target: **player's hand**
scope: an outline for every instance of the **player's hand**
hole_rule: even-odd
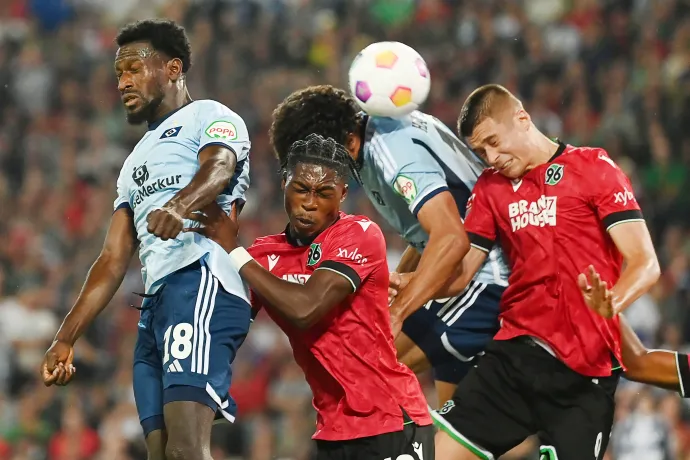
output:
[[[217,203],[213,202],[201,211],[203,213],[194,213],[186,218],[200,223],[201,227],[189,227],[182,230],[185,232],[195,232],[205,236],[217,243],[229,253],[238,246],[237,240],[239,227],[237,216],[237,208],[234,202],[232,206],[230,215],[227,215]]]
[[[411,277],[411,273],[405,273],[391,272],[389,275],[389,282],[388,301],[390,305],[401,290],[402,290],[409,284]]]
[[[65,342],[58,341],[54,341],[46,353],[41,368],[41,372],[44,384],[47,386],[56,385],[62,386],[68,384],[76,372],[76,368],[73,366],[74,352],[73,346]]]
[[[148,232],[160,238],[165,241],[169,239],[176,238],[183,229],[184,223],[182,215],[172,206],[167,205],[162,208],[154,210],[147,215],[147,228]]]
[[[612,292],[608,287],[606,282],[602,280],[599,274],[595,271],[594,267],[590,265],[588,269],[588,274],[581,273],[578,277],[578,284],[585,300],[588,306],[597,313],[602,316],[609,319],[615,316],[615,313],[612,298]]]

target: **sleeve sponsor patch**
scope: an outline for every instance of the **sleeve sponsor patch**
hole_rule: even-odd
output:
[[[238,137],[238,133],[237,129],[233,123],[229,121],[222,120],[218,120],[213,122],[207,127],[205,131],[206,135],[210,137],[215,139],[230,140],[236,140]]]
[[[415,199],[418,193],[416,184],[415,184],[414,180],[404,175],[398,175],[394,183],[394,190],[405,199],[408,204],[411,204]]]

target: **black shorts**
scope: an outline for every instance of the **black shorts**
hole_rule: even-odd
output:
[[[435,456],[434,436],[435,430],[433,425],[421,427],[409,422],[402,431],[387,433],[375,436],[344,441],[325,441],[317,440],[317,451],[315,460],[396,460],[401,456],[408,455],[404,459],[410,458],[414,460],[433,460]]]
[[[603,459],[612,429],[615,406],[614,396],[620,374],[599,378],[586,377],[573,371],[528,337],[521,337],[507,341],[492,341],[476,366],[459,385],[452,400],[447,402],[437,414],[432,414],[438,427],[482,459],[496,459],[531,435],[539,434],[541,459],[562,460]]]

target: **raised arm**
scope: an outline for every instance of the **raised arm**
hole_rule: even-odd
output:
[[[53,344],[47,352],[42,368],[45,385],[68,383],[69,379],[58,381],[58,376],[54,374],[56,367],[60,364],[67,366],[71,365],[73,353],[72,347],[76,341],[95,318],[108,304],[119,287],[125,275],[132,256],[138,247],[131,211],[124,207],[115,211],[112,217],[108,232],[102,250],[89,272],[83,287],[73,307],[65,318],[56,335]]]
[[[419,263],[421,258],[421,254],[412,246],[408,245],[403,254],[400,260],[396,269],[396,272],[401,273],[407,273],[415,271]]]
[[[408,285],[396,298],[391,306],[391,315],[403,320],[431,299],[436,298],[441,289],[451,280],[458,271],[462,260],[469,249],[469,241],[466,234],[455,202],[450,192],[445,191],[436,195],[423,205],[418,214],[418,221],[430,237],[415,272]]]
[[[237,163],[237,158],[233,150],[223,145],[217,144],[211,144],[204,148],[199,154],[200,167],[188,185],[182,189],[160,209],[152,211],[147,217],[148,231],[164,240],[176,237],[183,228],[183,219],[193,212],[200,210],[215,200],[218,196],[228,185],[234,176]]]

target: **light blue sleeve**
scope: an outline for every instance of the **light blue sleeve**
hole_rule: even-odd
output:
[[[251,145],[247,128],[242,118],[237,114],[219,102],[209,100],[200,105],[198,114],[200,138],[199,147],[199,152],[209,145],[222,145],[234,151],[237,157],[237,162],[240,163],[248,157]]]
[[[427,134],[419,129],[392,119],[386,119],[378,128],[371,140],[371,147],[376,150],[376,157],[380,159],[380,165],[383,169],[385,178],[394,191],[404,199],[410,211],[416,216],[425,203],[438,194],[448,190],[445,174],[438,162],[434,157],[430,145],[433,145]]]
[[[123,173],[126,169],[124,165],[118,177],[116,189],[117,189],[117,196],[114,202],[113,207],[113,212],[123,208],[131,208],[127,191],[124,182],[123,177]]]

